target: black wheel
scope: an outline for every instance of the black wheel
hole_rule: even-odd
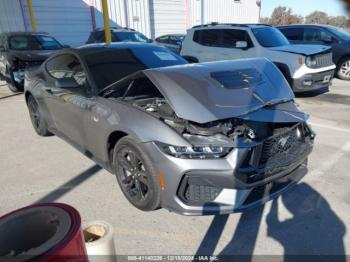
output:
[[[114,149],[114,163],[116,176],[123,193],[129,201],[132,204],[139,209],[146,211],[150,211],[159,208],[160,204],[160,186],[155,175],[155,171],[152,166],[151,162],[147,156],[142,150],[139,144],[135,140],[128,136],[126,136],[119,140]]]
[[[41,115],[38,103],[37,103],[32,95],[29,95],[28,99],[27,100],[27,104],[31,120],[33,126],[37,134],[41,136],[50,136],[53,134],[48,131],[47,124],[45,120]]]
[[[7,85],[11,91],[16,93],[17,92],[23,92],[24,88],[23,85],[15,81],[13,71],[12,69],[8,69],[8,72],[9,76],[10,77],[6,78]]]
[[[337,76],[341,79],[350,81],[350,57],[345,57],[347,58],[343,58],[339,63],[337,74]]]

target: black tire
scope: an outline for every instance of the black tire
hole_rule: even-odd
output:
[[[47,123],[44,118],[43,118],[38,104],[32,95],[29,95],[27,99],[27,104],[32,124],[37,134],[41,136],[49,136],[53,135],[53,134],[49,132],[48,128]]]
[[[129,136],[127,136],[120,139],[115,146],[113,156],[113,162],[118,183],[123,193],[130,203],[140,210],[147,211],[157,210],[160,206],[160,186],[155,171],[149,158],[143,151],[139,143],[134,139]]]
[[[349,56],[340,60],[339,65],[338,63],[338,68],[337,75],[339,79],[350,81],[350,56]]]
[[[6,78],[7,85],[10,90],[15,93],[19,92],[23,92],[24,88],[20,83],[16,82],[14,78],[13,71],[12,69],[8,69],[8,72],[9,76],[10,77]]]

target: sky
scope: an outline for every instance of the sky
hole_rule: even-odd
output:
[[[262,4],[261,15],[263,17],[270,17],[275,7],[280,6],[278,5],[285,6],[292,8],[294,14],[298,14],[304,16],[309,14],[316,10],[323,11],[327,13],[328,15],[333,16],[344,15],[349,17],[349,13],[346,12],[344,5],[341,0],[261,0]]]

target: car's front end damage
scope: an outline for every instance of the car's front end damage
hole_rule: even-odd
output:
[[[145,70],[144,73],[162,93],[163,98],[128,99],[127,103],[159,119],[162,123],[151,139],[149,134],[141,138],[143,149],[151,160],[162,188],[161,206],[170,210],[187,215],[220,214],[235,212],[263,203],[280,194],[299,181],[306,173],[307,159],[312,150],[315,135],[306,122],[308,116],[298,110],[293,101],[294,95],[287,82],[276,66],[266,59],[254,59],[239,61],[228,61]],[[172,133],[167,130],[176,131]]]

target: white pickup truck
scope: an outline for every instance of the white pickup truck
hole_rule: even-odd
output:
[[[320,45],[292,45],[280,31],[272,26],[259,24],[221,24],[213,23],[211,24],[196,26],[188,30],[186,37],[182,45],[181,54],[184,58],[191,62],[202,62],[260,57],[265,57],[272,61],[282,72],[292,88],[294,92],[304,92],[329,87],[336,67],[333,62],[331,48]]]

